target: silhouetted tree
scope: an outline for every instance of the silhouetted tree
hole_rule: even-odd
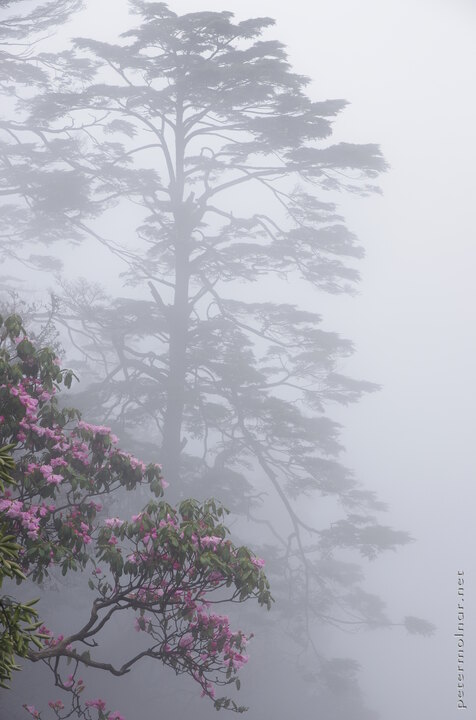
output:
[[[68,286],[53,307],[93,374],[81,403],[131,434],[144,455],[160,442],[166,476],[177,494],[216,494],[228,505],[268,528],[268,565],[274,587],[283,586],[279,604],[289,619],[288,630],[296,640],[310,647],[309,624],[314,617],[327,623],[378,626],[389,624],[382,602],[362,591],[359,565],[338,557],[339,548],[349,549],[369,558],[408,541],[407,535],[378,524],[374,512],[384,508],[372,492],[363,490],[339,460],[339,426],[325,414],[329,403],[352,403],[375,386],[339,374],[339,361],[352,352],[352,343],[321,328],[321,315],[301,308],[295,298],[295,283],[330,293],[350,292],[359,278],[353,262],[364,254],[354,235],[347,229],[334,201],[337,191],[368,194],[386,165],[377,145],[329,144],[333,121],[347,104],[341,100],[312,101],[305,93],[307,78],[292,72],[282,43],[266,39],[272,19],[261,18],[235,22],[230,12],[200,12],[178,15],[163,3],[134,0],[130,6],[141,22],[116,44],[77,38],[75,58],[68,53],[54,60],[65,69],[54,92],[46,91],[30,100],[31,118],[22,130],[32,141],[25,154],[42,158],[29,176],[10,188],[18,218],[45,240],[100,241],[122,262],[125,280],[136,291],[114,300],[84,280]],[[118,204],[123,213],[127,201],[138,226],[133,240],[107,237],[94,220]],[[302,499],[314,494],[323,498],[310,514]],[[277,497],[284,512],[278,511],[272,497]]]

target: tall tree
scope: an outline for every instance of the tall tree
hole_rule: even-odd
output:
[[[375,386],[340,375],[339,360],[352,352],[352,343],[321,328],[321,316],[294,301],[296,282],[327,293],[350,292],[359,278],[353,262],[364,254],[354,235],[346,227],[334,201],[337,192],[369,193],[386,165],[377,146],[329,142],[333,121],[347,104],[341,100],[312,101],[305,92],[308,79],[291,71],[283,44],[266,38],[272,19],[261,18],[235,22],[230,12],[198,12],[179,15],[162,3],[135,0],[130,4],[140,23],[116,44],[78,38],[75,59],[68,54],[55,59],[68,69],[55,92],[48,91],[30,100],[31,118],[22,128],[32,143],[26,154],[43,158],[36,184],[23,179],[7,193],[20,199],[15,211],[41,220],[41,234],[48,240],[68,239],[101,242],[122,262],[126,281],[135,291],[114,300],[84,281],[69,286],[54,308],[95,375],[81,402],[135,436],[143,454],[160,443],[166,477],[178,494],[217,495],[236,511],[245,513],[266,528],[270,571],[274,587],[282,585],[281,607],[288,611],[290,633],[305,646],[312,647],[308,628],[313,618],[340,626],[388,625],[383,603],[362,591],[360,567],[339,557],[339,547],[370,557],[407,541],[407,535],[379,524],[374,514],[383,507],[372,492],[363,490],[339,460],[339,426],[325,414],[329,403],[350,403]],[[94,219],[118,205],[123,213],[128,203],[139,224],[133,241],[108,237]],[[301,500],[315,493],[321,497],[319,504]],[[333,667],[328,675],[331,679],[348,671]]]

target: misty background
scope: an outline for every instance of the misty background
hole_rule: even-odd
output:
[[[349,338],[357,348],[353,356],[339,361],[339,372],[380,384],[382,389],[345,408],[333,407],[330,414],[343,425],[344,460],[367,489],[374,490],[389,507],[385,523],[409,532],[416,541],[365,564],[366,588],[383,598],[393,615],[418,615],[438,626],[433,638],[419,638],[397,628],[348,634],[332,631],[333,652],[358,659],[362,666],[360,681],[367,704],[385,720],[428,716],[440,720],[456,716],[457,653],[454,636],[457,620],[457,570],[464,570],[467,583],[466,669],[468,709],[476,702],[473,680],[476,659],[474,556],[474,430],[475,386],[474,274],[476,267],[474,228],[474,189],[476,103],[474,95],[476,63],[474,3],[461,0],[431,1],[326,0],[313,4],[238,0],[205,2],[172,0],[168,6],[177,13],[207,10],[231,10],[238,19],[270,15],[277,23],[266,34],[286,44],[292,69],[313,79],[307,90],[312,99],[343,98],[351,102],[334,123],[333,142],[379,143],[390,169],[378,180],[384,194],[360,198],[341,193],[338,207],[366,250],[366,258],[357,263],[362,279],[354,296],[318,294],[319,306],[310,308],[323,315],[323,328]],[[85,10],[45,43],[52,52],[69,36],[93,36],[112,41],[127,25],[127,2],[104,0],[100,4],[88,2]],[[107,254],[91,267],[87,253],[79,249],[64,254],[65,276],[84,275],[105,283],[111,291],[120,291],[121,279],[104,276]],[[55,285],[53,279],[39,273],[26,279],[25,298],[34,299]],[[305,285],[292,285],[293,302],[309,309],[309,293]],[[242,695],[253,685],[253,647]],[[254,287],[252,293],[273,292],[273,285]],[[14,275],[19,269],[13,264],[1,272]],[[118,234],[128,219],[116,217]]]

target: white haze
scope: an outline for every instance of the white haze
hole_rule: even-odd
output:
[[[467,582],[467,645],[466,666],[468,708],[476,708],[476,634],[475,630],[476,588],[474,562],[475,401],[474,360],[476,353],[474,278],[476,267],[474,176],[476,161],[475,38],[476,7],[467,0],[386,0],[320,0],[316,3],[261,0],[171,0],[174,11],[231,10],[240,18],[269,15],[278,21],[268,34],[287,44],[292,68],[312,78],[309,91],[313,99],[344,98],[351,102],[335,125],[335,139],[351,142],[379,142],[391,168],[381,181],[383,195],[364,199],[342,196],[339,203],[351,229],[360,237],[368,255],[359,265],[362,277],[358,296],[334,298],[309,293],[305,287],[292,288],[297,303],[323,313],[325,329],[337,331],[354,342],[358,352],[340,368],[346,373],[382,384],[382,390],[351,407],[332,412],[345,427],[346,462],[366,486],[389,504],[389,524],[409,531],[416,542],[367,566],[368,587],[386,599],[395,615],[416,614],[437,624],[434,639],[407,636],[402,628],[342,637],[341,651],[362,660],[363,685],[370,706],[379,711],[383,720],[424,717],[446,720],[456,717],[457,653],[454,634],[457,622],[457,570],[464,569]],[[97,0],[63,32],[112,39],[126,24],[126,2]],[[65,259],[67,268],[87,274],[86,258],[79,252]],[[94,277],[103,279],[107,256],[98,255]],[[105,278],[112,291],[121,287],[119,278]],[[122,217],[112,232],[124,227]]]

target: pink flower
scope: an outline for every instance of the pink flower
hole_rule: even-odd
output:
[[[40,711],[37,711],[33,705],[23,705],[23,706],[30,714],[35,719],[40,717],[39,712]]]
[[[251,557],[251,562],[255,567],[259,568],[263,568],[265,565],[265,561],[261,558],[257,557],[253,557],[252,559]]]
[[[181,648],[185,649],[190,647],[193,643],[193,636],[189,633],[186,634],[180,638],[178,645]]]
[[[91,424],[81,420],[78,423],[77,428],[85,430],[97,435],[111,435],[111,428],[104,426],[99,426]]]
[[[211,547],[212,549],[216,549],[216,546],[222,542],[222,538],[215,536],[204,536],[200,539],[201,541],[202,546],[207,547]]]
[[[63,476],[55,474],[50,474],[46,479],[47,484],[49,485],[53,485],[57,486],[64,480]]]
[[[122,526],[123,525],[123,521],[116,517],[114,518],[107,518],[104,522],[107,527],[112,528],[118,528]]]
[[[60,710],[64,709],[64,705],[61,700],[54,701],[56,702],[50,701],[49,704],[50,708],[51,708],[54,710]]]
[[[224,579],[224,575],[221,572],[217,571],[212,571],[209,576],[208,579],[212,582],[218,582]]]
[[[59,458],[55,458],[51,459],[50,464],[52,468],[63,466],[67,466],[69,464],[62,458],[57,457]]]
[[[232,664],[235,669],[239,669],[245,664],[248,662],[248,656],[239,654],[240,653],[237,653],[233,655],[233,657]]]
[[[93,707],[99,710],[104,711],[106,707],[106,704],[102,699],[98,698],[99,699],[87,700],[85,703],[86,707]]]

